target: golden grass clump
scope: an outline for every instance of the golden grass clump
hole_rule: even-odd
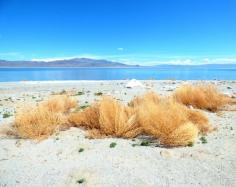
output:
[[[112,137],[113,136],[109,135],[103,134],[105,133],[98,129],[88,129],[87,132],[86,137],[92,139],[100,139]]]
[[[215,86],[210,84],[204,84],[194,85],[186,84],[188,85],[184,85],[179,88],[177,88],[174,94],[174,98],[179,102],[185,105],[190,105],[196,108],[209,110],[214,112],[218,110],[231,101],[231,98],[228,97],[218,92]]]
[[[69,110],[76,107],[77,106],[77,102],[75,98],[72,98],[66,95],[56,95],[51,97],[46,101],[41,102],[39,105],[41,105],[49,110],[53,112],[61,112],[66,113],[64,112],[69,112]]]
[[[159,103],[160,100],[160,96],[156,93],[152,91],[148,92],[146,92],[146,93],[140,96],[137,96],[127,104],[132,107],[137,107],[141,105],[142,104],[147,101],[150,102]]]
[[[65,125],[67,121],[65,116],[61,113],[57,113],[53,112],[42,106],[39,106],[35,108],[30,107],[23,110],[16,114],[15,123],[15,127],[19,136],[23,138],[38,139],[45,138],[53,134],[58,127],[59,129],[59,125]]]
[[[136,97],[130,102],[128,106],[123,104],[111,97],[105,96],[99,101],[81,111],[74,112],[70,109],[77,107],[77,101],[66,95],[54,96],[48,100],[40,103],[34,107],[27,107],[20,111],[16,114],[14,126],[18,135],[23,138],[40,139],[45,138],[53,134],[55,131],[72,126],[78,127],[82,127],[86,129],[90,138],[118,137],[127,138],[133,138],[143,133],[150,135],[160,140],[160,144],[167,146],[184,146],[195,142],[199,132],[204,133],[208,133],[213,129],[209,123],[207,117],[200,111],[190,109],[178,101],[178,97],[175,95],[174,99],[172,98],[160,98],[160,96],[153,92],[148,92],[142,96]]]
[[[38,106],[32,107],[26,107],[24,108],[20,111],[16,113],[15,122],[14,121],[14,126],[19,136],[23,138],[40,139],[46,138],[47,137],[51,135],[58,129],[65,128],[69,127],[69,124],[67,120],[67,114],[71,108],[75,107],[77,102],[73,100],[66,96],[56,96],[54,97],[49,99],[49,100],[39,103]]]
[[[93,129],[89,132],[89,136],[94,138],[107,136],[111,136],[127,138],[132,138],[136,136],[141,133],[141,128],[138,126],[135,112],[132,108],[123,105],[114,99],[110,97],[103,97],[102,100],[80,112],[69,115],[69,121],[76,126],[82,126],[88,129]]]
[[[207,116],[206,116],[200,111],[188,109],[188,115],[189,121],[190,121],[198,128],[201,133],[205,134],[210,132],[214,129],[211,124],[210,124],[208,119]]]
[[[188,111],[187,113],[186,107],[170,99],[162,100],[157,104],[150,102],[146,102],[141,105],[138,109],[138,121],[145,133],[152,135],[160,140],[160,143],[169,146],[182,146],[187,145],[195,141],[198,134],[198,128],[189,121]]]
[[[78,127],[82,127],[81,126],[87,129],[91,129],[95,128],[98,129],[100,127],[99,122],[99,105],[100,104],[96,103],[91,106],[88,107],[82,111],[75,112],[70,114],[68,117],[69,122],[74,126]]]
[[[172,146],[186,146],[191,144],[195,142],[198,136],[198,129],[193,123],[189,122],[187,123],[186,123],[173,130],[171,133],[165,136],[161,136],[160,138],[160,142],[165,145]]]
[[[137,118],[134,109],[131,108],[123,105],[114,99],[113,99],[109,97],[104,97],[100,103],[99,112],[99,118],[100,128],[105,134],[109,135],[113,135],[117,137],[131,138],[135,137],[139,134],[141,133],[141,129],[137,123]]]

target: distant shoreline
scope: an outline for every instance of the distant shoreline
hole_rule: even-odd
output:
[[[232,67],[228,66],[224,67],[202,66],[162,66],[156,66],[152,67],[0,67],[0,82],[7,82],[27,80],[32,81],[44,81],[51,80],[55,81],[74,80],[128,80],[132,79],[143,80],[236,80],[236,67]]]
[[[17,69],[24,68],[33,69],[40,68],[44,69],[57,68],[65,69],[74,68],[82,69],[83,68],[89,68],[94,69],[101,68],[99,69],[105,68],[109,68],[116,69],[114,68],[121,69],[131,69],[138,68],[136,69],[149,68],[186,68],[196,67],[199,68],[204,68],[221,69],[236,69],[236,64],[228,65],[230,64],[223,65],[225,64],[216,64],[218,65],[212,64],[205,64],[201,65],[163,65],[145,66],[130,66],[132,65],[126,66],[115,67],[111,66],[102,67],[96,66],[92,67],[88,66],[87,67],[73,66],[34,66],[36,67],[22,66],[17,67],[15,66],[0,66],[0,69],[4,69],[8,68]],[[232,67],[227,67],[229,66],[234,66]],[[216,66],[218,67],[214,67],[214,65]]]
[[[135,68],[153,68],[153,66],[136,66],[138,67],[134,66],[122,67],[77,67],[79,66],[72,67],[74,66],[70,67],[65,67],[67,66],[63,67],[65,66],[61,67],[63,66],[53,67],[5,67],[1,66],[3,67],[0,66],[0,69],[7,68],[12,68],[16,69],[23,68],[33,68],[31,69],[36,68],[46,68],[44,69],[49,68],[92,68],[90,69],[95,68],[128,68],[126,69]]]

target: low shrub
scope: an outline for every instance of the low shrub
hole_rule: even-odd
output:
[[[114,99],[110,97],[103,97],[102,100],[85,109],[85,110],[80,112],[74,113],[69,116],[69,120],[73,125],[78,126],[82,126],[88,129],[97,129],[88,135],[91,137],[96,136],[103,137],[103,135],[127,138],[131,138],[136,136],[141,133],[141,129],[137,124],[135,111],[131,108],[123,105]]]
[[[214,85],[208,84],[203,84],[193,85],[187,84],[185,85],[180,86],[182,87],[177,88],[173,96],[176,100],[177,101],[185,105],[190,105],[196,108],[208,110],[214,112],[215,112],[221,109],[224,105],[229,104],[231,103],[232,99],[229,97],[222,94],[218,91]]]
[[[198,128],[189,121],[188,112],[184,106],[172,100],[167,99],[161,101],[157,104],[150,102],[146,102],[138,108],[138,121],[140,125],[146,133],[151,135],[159,139],[161,144],[168,146],[177,146],[186,145],[190,142],[195,141],[198,134]]]
[[[16,113],[15,121],[14,122],[14,126],[19,136],[23,138],[40,139],[46,138],[52,134],[57,130],[70,127],[67,118],[68,113],[71,109],[77,105],[76,101],[64,95],[60,96],[55,96],[46,101],[43,101],[36,106],[32,107],[26,106]]]
[[[145,102],[153,102],[157,104],[157,102],[158,104],[160,100],[160,96],[156,93],[152,91],[150,92],[148,92],[140,96],[137,96],[128,103],[129,106],[134,107],[138,107],[144,103]]]

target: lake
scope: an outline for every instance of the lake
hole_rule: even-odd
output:
[[[166,79],[187,80],[215,80],[213,79],[222,80],[236,80],[236,68],[211,68],[192,66],[194,67],[166,67],[144,68],[82,68],[0,68],[0,82],[18,81],[29,80],[27,81],[52,80],[113,80],[136,79],[140,80],[151,79],[162,80]]]

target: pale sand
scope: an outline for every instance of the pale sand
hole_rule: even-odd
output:
[[[151,186],[200,186],[209,187],[224,186],[231,187],[236,186],[236,112],[225,111],[217,115],[214,113],[205,112],[214,126],[218,127],[218,130],[207,136],[207,144],[202,144],[200,140],[192,147],[186,147],[169,149],[152,146],[137,146],[133,147],[132,144],[142,142],[137,137],[134,141],[114,138],[98,140],[91,140],[84,137],[85,131],[75,128],[62,132],[38,143],[30,140],[16,139],[7,138],[2,135],[0,138],[0,186],[42,187],[47,186],[118,186],[138,186],[142,187]],[[9,111],[13,114],[14,110],[23,103],[34,103],[48,97],[52,92],[56,92],[64,90],[71,91],[80,91],[84,90],[85,95],[75,97],[79,100],[80,105],[84,105],[86,100],[90,103],[99,97],[93,94],[102,90],[103,93],[112,95],[124,102],[129,101],[133,96],[138,95],[148,90],[144,88],[137,88],[129,89],[125,88],[126,81],[70,81],[66,82],[62,81],[58,82],[51,81],[49,82],[31,82],[9,83],[0,83],[0,112]],[[148,86],[159,93],[165,95],[171,94],[173,90],[183,82],[179,81],[142,81],[143,84]],[[221,91],[228,94],[236,96],[236,81],[210,81],[216,84]],[[2,119],[2,114],[0,114],[0,125],[9,124],[14,120],[14,117],[6,118]],[[117,142],[116,148],[109,148],[110,142]],[[84,177],[85,182],[81,184],[76,182]],[[78,153],[79,148],[84,148],[84,152]]]

